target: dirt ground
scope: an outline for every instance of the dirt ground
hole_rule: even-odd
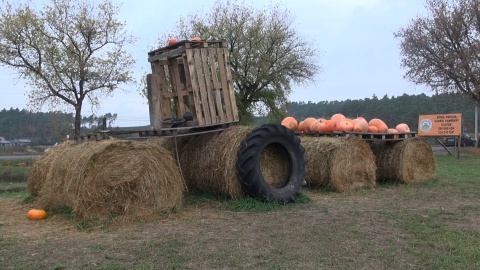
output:
[[[53,215],[42,221],[29,221],[25,215],[32,205],[20,203],[21,198],[13,196],[0,196],[0,264],[6,269],[247,269],[350,269],[353,265],[357,269],[414,269],[423,263],[419,257],[405,251],[414,242],[408,232],[400,230],[394,219],[389,219],[388,215],[406,211],[426,220],[431,215],[439,215],[453,228],[457,227],[480,230],[480,217],[466,213],[463,217],[452,218],[450,213],[457,213],[469,208],[480,209],[480,205],[467,196],[421,186],[416,188],[389,186],[342,194],[312,190],[305,191],[313,202],[266,213],[234,212],[223,209],[220,202],[215,201],[188,203],[177,213],[166,214],[145,222],[114,222],[105,227],[97,227],[80,230],[77,223],[63,215]],[[480,154],[480,148],[466,148],[461,152]],[[431,268],[430,264],[424,264],[421,268]]]

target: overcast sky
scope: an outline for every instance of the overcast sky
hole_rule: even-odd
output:
[[[424,1],[420,0],[296,0],[288,1],[281,1],[292,13],[295,18],[294,23],[299,34],[306,39],[311,39],[321,54],[318,62],[322,67],[323,71],[317,75],[314,82],[307,86],[295,87],[293,93],[289,97],[291,101],[299,101],[312,102],[371,98],[374,94],[380,98],[385,95],[394,96],[424,93],[431,96],[430,90],[423,86],[417,86],[403,78],[404,70],[400,68],[399,40],[394,37],[393,33],[406,26],[418,15],[425,14]],[[210,11],[215,1],[211,0],[202,1],[192,0],[175,1],[155,0],[140,0],[130,1],[124,0],[119,18],[126,22],[128,31],[139,39],[131,49],[137,62],[136,76],[140,76],[150,69],[146,54],[162,34],[171,32],[179,17],[185,17],[192,13],[204,14]],[[93,112],[98,115],[109,112],[118,114],[118,119],[115,124],[119,126],[149,125],[148,106],[146,100],[137,93],[135,88],[126,92],[118,92],[102,102],[101,108]],[[0,67],[0,108],[27,108],[28,102],[27,95],[29,88],[22,80],[18,81],[14,71]],[[247,1],[246,4],[256,7],[268,6],[272,1],[268,0]],[[92,114],[90,107],[86,106],[83,111],[84,116]]]

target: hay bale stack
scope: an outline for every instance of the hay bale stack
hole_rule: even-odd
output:
[[[181,169],[189,192],[194,193],[206,193],[233,198],[241,198],[246,196],[242,189],[237,176],[236,161],[237,163],[237,153],[242,142],[255,127],[246,126],[233,126],[221,132],[217,132],[198,135],[188,137],[187,141],[182,141],[179,149]],[[171,139],[166,142],[171,143]]]
[[[308,173],[305,179],[308,185],[333,188],[337,192],[342,192],[366,187],[370,188],[375,186],[376,181],[375,174],[376,169],[375,164],[375,158],[367,143],[355,137],[301,137],[302,144],[305,149],[308,161],[307,165]]]
[[[133,217],[142,217],[181,206],[183,198],[183,183],[176,164],[169,151],[151,142],[140,142],[120,140],[104,140],[102,141],[85,143],[56,149],[46,156],[49,160],[38,160],[49,167],[44,181],[38,193],[38,204],[45,209],[51,209],[65,205],[71,208],[78,219],[107,219],[113,216],[122,215]],[[41,175],[45,172],[36,172],[33,166],[33,174]]]
[[[371,143],[371,148],[376,157],[377,175],[377,179],[380,181],[385,181],[390,180],[402,182],[408,184],[413,184],[425,181],[435,179],[437,169],[436,162],[431,145],[423,138],[416,137],[394,143],[390,143],[381,141]]]

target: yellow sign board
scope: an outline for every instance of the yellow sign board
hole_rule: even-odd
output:
[[[458,114],[443,114],[423,115],[419,115],[419,119],[418,136],[440,136],[444,137],[451,136],[460,136],[462,132],[462,114],[456,113]]]

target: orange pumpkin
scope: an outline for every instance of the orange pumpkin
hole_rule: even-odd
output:
[[[333,131],[330,125],[330,123],[333,121],[329,120],[326,120],[324,121],[325,125],[325,133],[331,133]]]
[[[332,115],[330,119],[331,120],[336,122],[339,123],[342,121],[344,121],[346,118],[343,114],[339,113]]]
[[[304,121],[300,121],[298,124],[297,129],[298,131],[303,132],[305,131],[305,125]]]
[[[346,131],[344,132],[353,131],[354,126],[353,126],[352,122],[348,121],[350,120],[345,120],[343,121],[342,121],[338,124],[340,131]]]
[[[386,133],[391,134],[398,134],[398,131],[396,129],[390,128],[388,128]],[[395,138],[395,139],[399,137],[398,135],[394,135],[393,138]]]
[[[331,120],[328,122],[329,130],[334,131],[342,131],[341,127],[340,126],[340,122],[338,122],[334,120]]]
[[[46,218],[47,216],[47,215],[46,211],[37,209],[32,209],[28,211],[27,216],[29,219],[34,220],[42,220]]]
[[[326,128],[326,124],[317,120],[310,126],[310,131],[313,132],[320,133],[324,133]]]
[[[311,117],[304,119],[305,125],[305,130],[306,132],[310,132],[311,131],[310,128],[313,123],[317,121],[317,119],[312,117]]]
[[[169,39],[168,40],[168,45],[170,46],[175,44],[179,41],[175,38],[171,38]]]
[[[402,124],[398,124],[395,129],[399,132],[402,133],[409,133],[410,131],[410,129],[408,125],[404,123],[400,123]]]
[[[385,122],[380,119],[376,118],[374,118],[370,120],[369,123],[370,126],[374,126],[377,127],[379,133],[386,133],[388,129],[388,127],[385,123]]]
[[[368,127],[369,127],[368,123],[365,119],[361,118],[357,118],[354,127],[353,131],[358,132],[368,132]]]
[[[357,121],[357,119],[353,119],[347,118],[345,119],[350,122],[352,125],[353,127]]]
[[[369,124],[367,132],[372,133],[378,133],[378,128],[375,126],[370,126]]]
[[[289,116],[289,117],[284,118],[280,124],[291,130],[294,131],[297,129],[298,124],[295,118]]]
[[[318,118],[317,120],[320,122],[326,123],[326,121],[329,121],[327,119],[323,118]]]

